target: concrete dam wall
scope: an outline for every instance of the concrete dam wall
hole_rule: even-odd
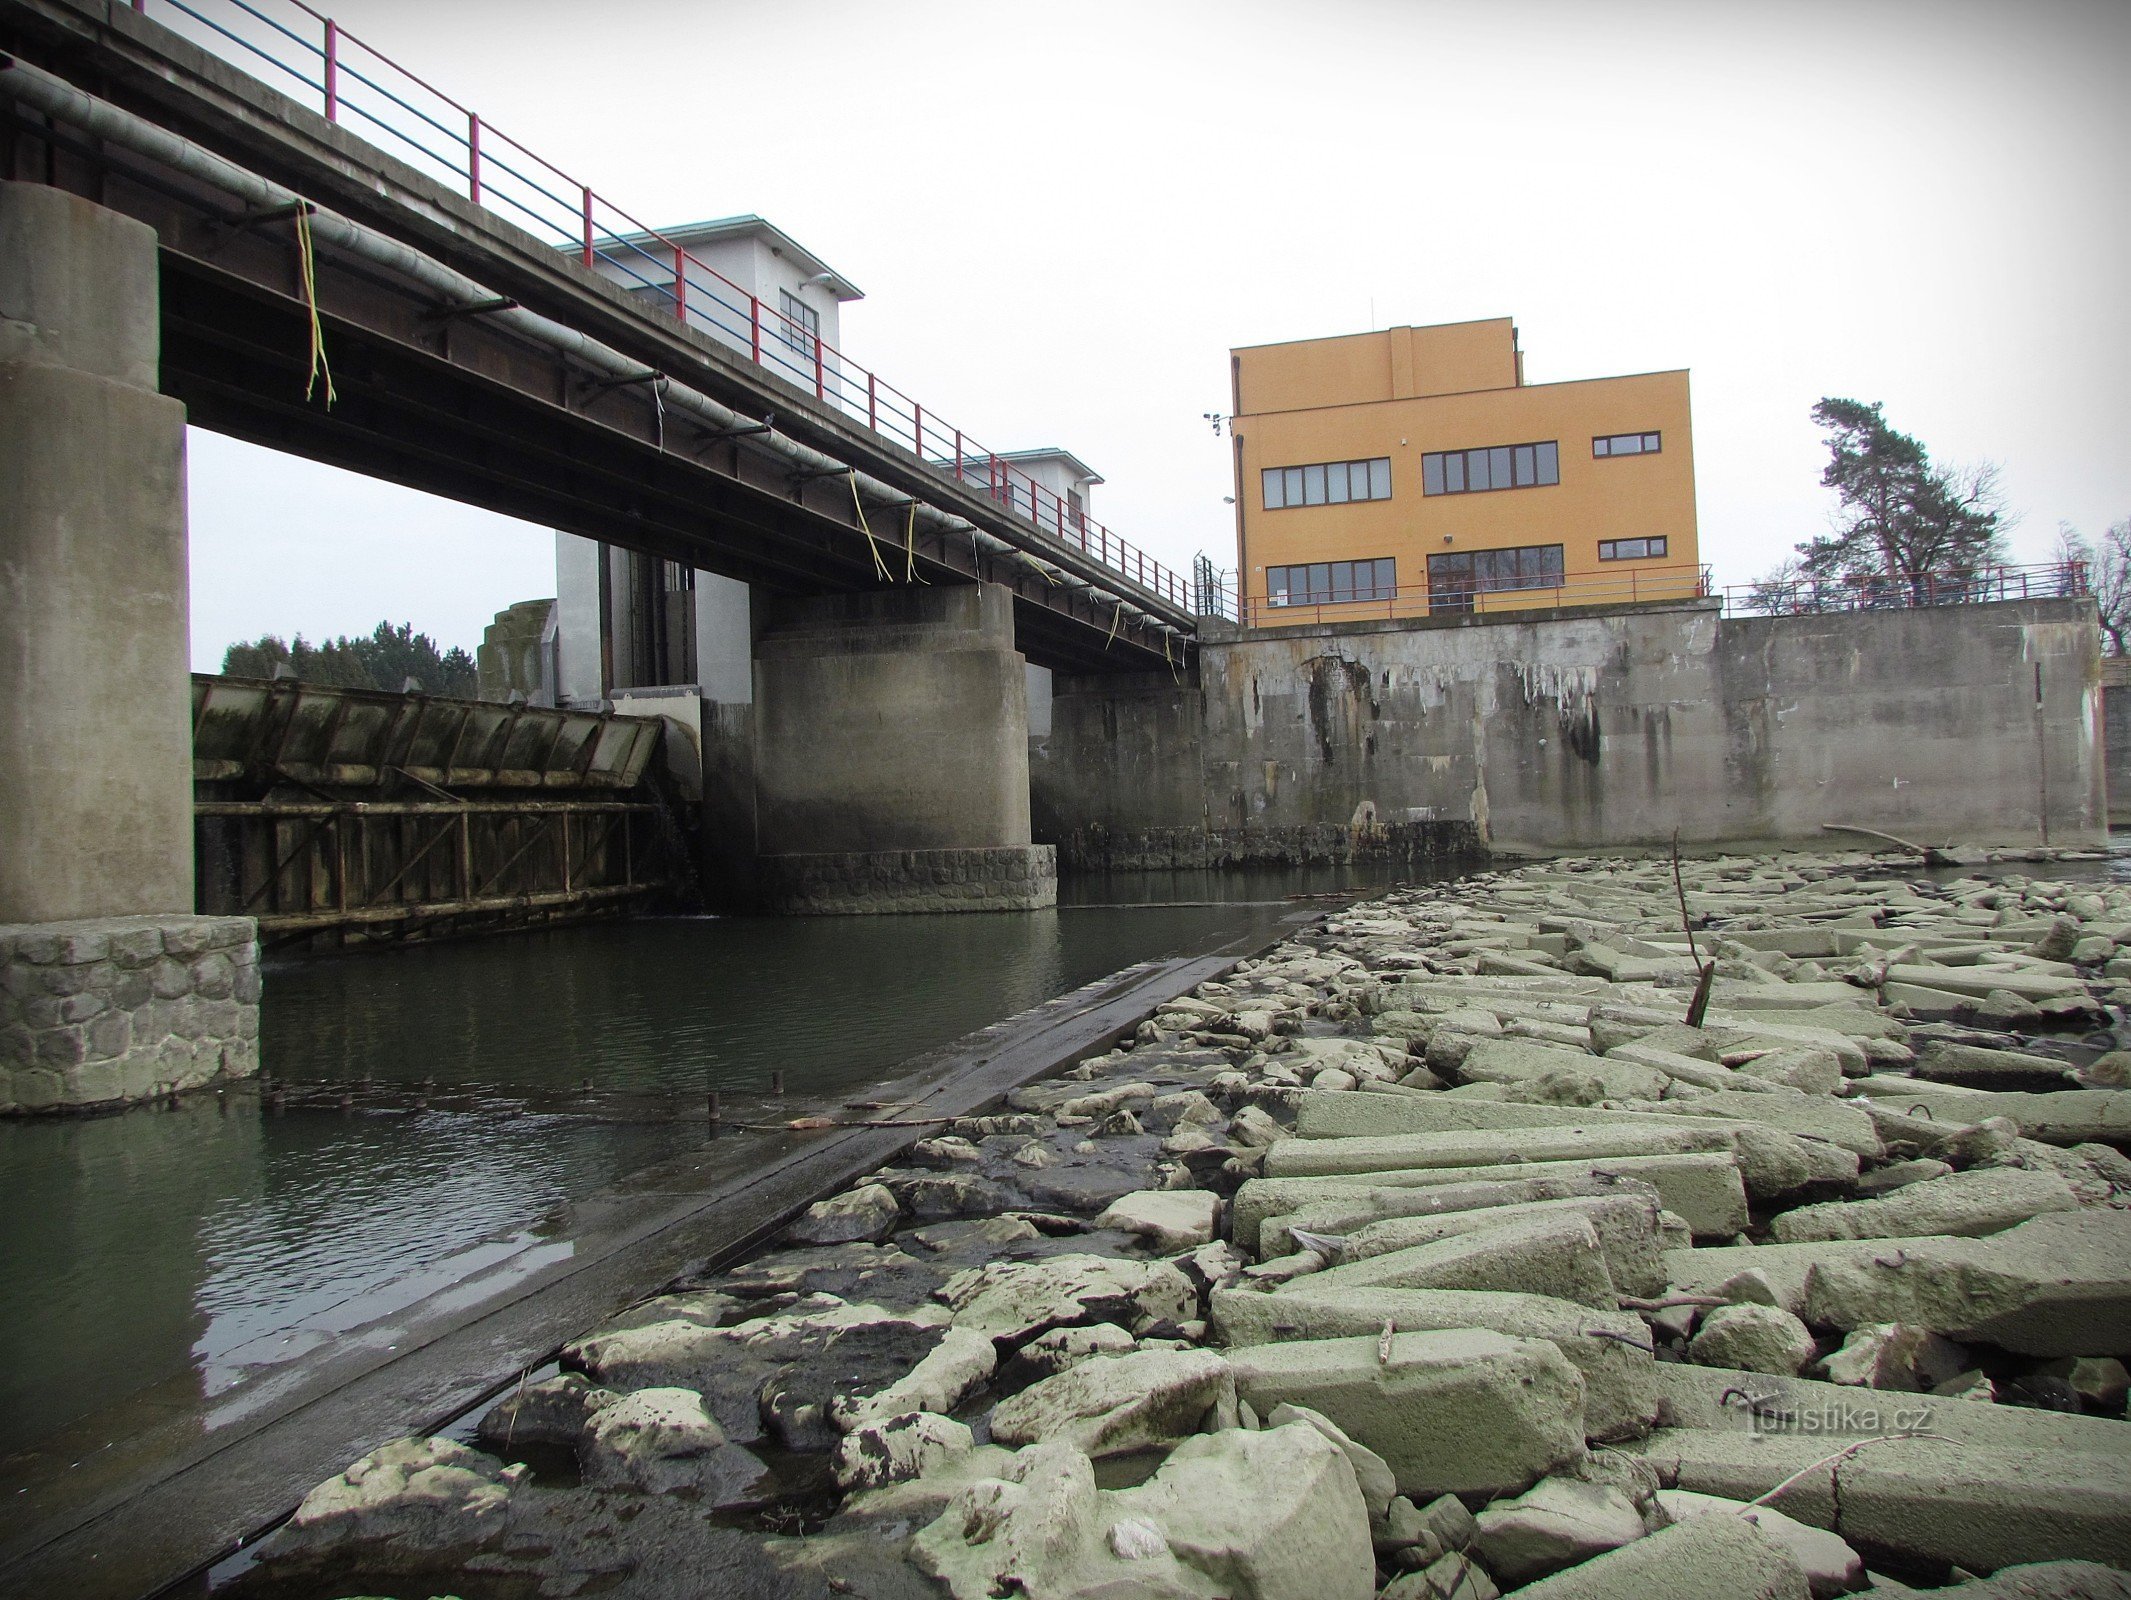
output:
[[[1196,682],[1159,675],[1056,678],[1048,733],[1030,742],[1034,827],[1069,869],[1195,866],[1382,856],[1422,860],[1484,848],[1597,849],[1666,843],[1761,845],[1823,838],[1822,823],[1857,824],[1922,842],[2093,844],[2105,838],[2107,818],[2098,633],[2090,600],[2036,600],[1907,610],[1725,619],[1714,600],[1557,611],[1528,619],[1473,617],[1256,630],[1202,645]]]

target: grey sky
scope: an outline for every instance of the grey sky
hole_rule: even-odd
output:
[[[1115,530],[1180,568],[1197,548],[1233,561],[1228,454],[1200,413],[1227,410],[1229,346],[1414,323],[1515,316],[1531,382],[1691,367],[1702,550],[1721,584],[1746,582],[1826,523],[1811,403],[1825,393],[1875,400],[1944,460],[2000,462],[2021,558],[2045,557],[2061,518],[2090,533],[2131,513],[2131,310],[2123,290],[2131,185],[2131,7],[2113,4],[1392,3],[890,4],[335,0],[341,23],[650,223],[761,212],[867,290],[843,315],[847,351],[991,447],[1067,446],[1107,477],[1094,508]],[[540,531],[194,433],[194,664],[211,669],[235,636],[363,631],[385,615],[470,647],[494,610],[553,590],[551,541]]]

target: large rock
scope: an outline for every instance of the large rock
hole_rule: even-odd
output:
[[[1144,1190],[1124,1195],[1112,1203],[1096,1219],[1096,1227],[1115,1229],[1140,1236],[1159,1254],[1172,1255],[1210,1242],[1217,1233],[1220,1205],[1217,1195],[1203,1190]]]
[[[1607,1311],[1618,1307],[1618,1291],[1608,1272],[1601,1242],[1589,1216],[1574,1213],[1530,1215],[1347,1263],[1312,1276],[1317,1289],[1386,1288],[1487,1290],[1551,1294]]]
[[[444,1438],[407,1438],[385,1444],[308,1492],[280,1535],[280,1548],[309,1557],[328,1554],[375,1568],[405,1570],[449,1565],[489,1545],[502,1533],[509,1499],[528,1473],[523,1466],[506,1468],[493,1459]]]
[[[1465,1330],[1269,1344],[1231,1351],[1229,1359],[1240,1397],[1262,1416],[1286,1401],[1318,1411],[1386,1461],[1403,1493],[1418,1500],[1448,1492],[1496,1494],[1521,1490],[1550,1470],[1584,1457],[1584,1386],[1574,1366],[1550,1343]]]
[[[1603,1312],[1550,1296],[1467,1291],[1380,1289],[1327,1290],[1317,1286],[1318,1280],[1299,1280],[1276,1296],[1244,1291],[1217,1291],[1211,1298],[1212,1323],[1225,1345],[1234,1348],[1285,1341],[1377,1337],[1387,1324],[1397,1333],[1482,1329],[1520,1339],[1543,1339],[1555,1345],[1579,1371],[1585,1383],[1585,1428],[1592,1440],[1617,1440],[1645,1433],[1659,1413],[1649,1328],[1633,1312]]]
[[[1477,1515],[1477,1552],[1492,1576],[1515,1587],[1571,1564],[1583,1561],[1643,1536],[1644,1520],[1633,1502],[1617,1488],[1550,1476],[1519,1497],[1494,1502]]]
[[[951,1326],[915,1366],[903,1375],[869,1394],[835,1394],[830,1403],[829,1415],[835,1426],[844,1432],[912,1410],[947,1414],[992,1375],[997,1365],[996,1346],[987,1336]]]
[[[1349,1436],[1328,1418],[1310,1408],[1283,1401],[1265,1420],[1268,1427],[1277,1428],[1296,1421],[1315,1428],[1347,1456],[1370,1519],[1372,1532],[1382,1525],[1397,1494],[1396,1481],[1387,1464],[1377,1454]]]
[[[995,1262],[954,1276],[938,1293],[952,1310],[954,1326],[987,1335],[1002,1346],[1015,1347],[1048,1328],[1109,1321],[1129,1329],[1142,1322],[1165,1319],[1180,1322],[1195,1316],[1198,1295],[1187,1277],[1172,1264],[1087,1255],[1062,1255],[1029,1262]]]
[[[705,1409],[702,1397],[691,1389],[653,1388],[630,1393],[591,1414],[578,1445],[578,1459],[584,1481],[595,1486],[636,1488],[656,1494],[687,1486],[705,1491],[715,1500],[752,1483],[760,1474],[760,1463],[737,1447],[731,1446]]]
[[[1816,1344],[1803,1320],[1777,1306],[1748,1303],[1716,1307],[1704,1317],[1688,1348],[1689,1358],[1698,1364],[1793,1377],[1816,1355]]]
[[[1992,1343],[2017,1353],[2046,1357],[2107,1354],[2124,1348],[2131,1323],[2131,1217],[2121,1212],[2088,1209],[2045,1215],[1984,1239],[1945,1238],[1904,1241],[1900,1248],[1816,1263],[1806,1278],[1803,1315],[1811,1323],[1845,1329],[1886,1322],[1907,1323],[1966,1342]]]
[[[1914,1392],[1932,1390],[1957,1377],[1972,1365],[1963,1348],[1925,1329],[1890,1323],[1869,1325],[1850,1332],[1841,1348],[1826,1358],[1824,1366],[1828,1382],[1875,1389]]]
[[[1159,1527],[1172,1554],[1193,1572],[1211,1580],[1211,1592],[1238,1600],[1367,1600],[1376,1586],[1369,1514],[1348,1453],[1313,1424],[1293,1423],[1258,1432],[1231,1430],[1191,1438],[1178,1447],[1148,1483],[1108,1497],[1121,1518]]]
[[[837,1447],[833,1470],[838,1487],[852,1493],[914,1479],[974,1450],[974,1437],[968,1425],[934,1413],[913,1411],[865,1423],[845,1435]]]
[[[592,1414],[620,1398],[614,1391],[591,1384],[579,1374],[568,1373],[523,1386],[485,1413],[477,1427],[477,1436],[484,1445],[505,1453],[531,1446],[557,1446],[574,1448]]]
[[[1864,1563],[1854,1548],[1835,1534],[1798,1521],[1770,1507],[1682,1490],[1660,1490],[1655,1497],[1661,1515],[1672,1525],[1700,1516],[1719,1514],[1738,1516],[1750,1523],[1780,1547],[1803,1569],[1816,1600],[1822,1600],[1863,1587]]]
[[[614,1388],[681,1387],[699,1391],[726,1436],[742,1443],[759,1437],[765,1425],[789,1448],[826,1451],[839,1438],[831,1407],[853,1420],[867,1415],[866,1399],[884,1394],[887,1414],[906,1409],[948,1409],[960,1396],[941,1393],[929,1401],[908,1398],[914,1369],[924,1372],[920,1387],[939,1390],[955,1374],[972,1384],[989,1375],[979,1339],[956,1340],[941,1363],[923,1365],[949,1338],[949,1313],[936,1305],[899,1313],[870,1305],[834,1303],[718,1328],[675,1318],[598,1334],[565,1347],[564,1361]]]
[[[1518,1591],[1518,1600],[1811,1600],[1807,1575],[1785,1549],[1755,1525],[1739,1517],[1696,1517],[1618,1548]]]
[[[1787,1243],[1942,1234],[1980,1236],[1999,1232],[2046,1212],[2075,1210],[2079,1203],[2067,1181],[2054,1171],[2032,1171],[2008,1167],[1976,1169],[1909,1184],[1876,1199],[1806,1206],[1777,1216],[1769,1226],[1772,1238]]]
[[[1172,1452],[1152,1479],[1127,1491],[1099,1492],[1090,1459],[1063,1440],[1028,1447],[998,1465],[997,1475],[961,1482],[939,1515],[909,1542],[911,1562],[943,1583],[955,1600],[992,1600],[1003,1593],[1044,1600],[1105,1596],[1176,1600],[1370,1600],[1375,1578],[1367,1513],[1345,1454],[1312,1427],[1291,1425],[1260,1432],[1229,1430],[1188,1440]]]
[[[875,1243],[888,1238],[899,1222],[901,1213],[894,1194],[884,1185],[870,1184],[811,1205],[787,1230],[787,1238],[795,1243],[821,1245],[855,1242]]]
[[[1224,1358],[1211,1352],[1195,1350],[1143,1350],[1124,1355],[1093,1357],[1000,1402],[991,1413],[991,1438],[1009,1446],[1063,1439],[1094,1458],[1169,1443],[1195,1432],[1208,1411],[1225,1401],[1232,1411],[1236,1386]]]

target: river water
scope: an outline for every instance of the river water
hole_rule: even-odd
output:
[[[95,1449],[94,1413],[211,1396],[261,1364],[284,1362],[567,1227],[567,1207],[638,1169],[704,1142],[706,1092],[719,1090],[724,1117],[786,1116],[861,1095],[908,1058],[1136,962],[1194,952],[1273,925],[1293,896],[1369,881],[1329,872],[1260,875],[1150,874],[1071,880],[1056,912],[813,919],[686,918],[613,923],[397,951],[268,963],[262,1010],[262,1057],[272,1081],[112,1116],[0,1122],[0,1322],[11,1348],[0,1368],[0,1457],[82,1424],[82,1449]],[[765,1098],[779,1072],[788,1098]]]

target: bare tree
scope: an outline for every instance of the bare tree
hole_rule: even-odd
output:
[[[2068,523],[2060,522],[2054,555],[2059,562],[2076,562],[2084,564],[2088,590],[2096,602],[2106,655],[2119,656],[2131,655],[2131,516],[2106,528],[2098,544],[2089,541]]]

